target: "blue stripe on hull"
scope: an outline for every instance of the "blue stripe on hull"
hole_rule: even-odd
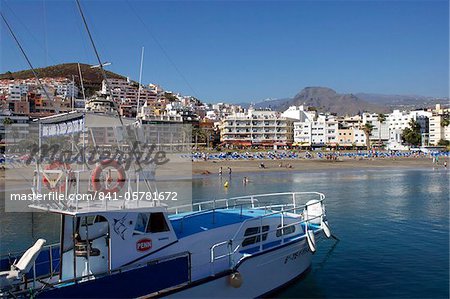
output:
[[[107,276],[84,282],[64,286],[43,292],[36,297],[40,298],[133,298],[153,293],[163,289],[176,286],[185,283],[189,281],[189,260],[188,256],[184,256],[156,264],[152,264],[141,268]]]

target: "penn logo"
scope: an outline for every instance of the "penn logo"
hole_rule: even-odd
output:
[[[137,240],[136,246],[136,250],[140,252],[143,252],[148,250],[152,248],[152,240],[150,239],[142,239],[138,241]]]

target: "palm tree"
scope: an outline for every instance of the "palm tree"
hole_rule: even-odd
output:
[[[381,113],[379,114],[378,115],[377,119],[379,123],[379,141],[378,143],[380,147],[381,144],[381,128],[382,124],[386,121],[386,115]]]
[[[370,145],[370,141],[369,137],[373,129],[373,125],[369,123],[366,123],[363,128],[363,130],[366,136],[366,142],[367,150],[369,150]]]

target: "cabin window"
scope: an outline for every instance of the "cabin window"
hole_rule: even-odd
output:
[[[260,242],[260,227],[249,227],[251,228],[247,228],[244,234],[244,236],[250,236],[243,240],[242,245],[243,247]],[[262,238],[264,242],[267,238],[269,227],[267,224],[266,226],[262,226],[262,233],[263,231]]]
[[[282,229],[281,228],[280,229],[281,225],[279,225],[276,234],[276,236],[279,237],[283,235],[286,235],[291,234],[295,232],[295,225],[293,225],[287,226]]]
[[[85,216],[87,217],[82,217],[81,220],[81,226],[88,226],[93,224],[96,216]]]
[[[98,215],[96,217],[95,215],[94,223],[105,222],[107,222],[107,220],[104,216]]]
[[[133,234],[142,234],[146,232],[147,222],[148,224],[149,215],[144,213],[139,213],[138,215]]]
[[[169,231],[169,227],[168,226],[164,215],[161,211],[157,213],[151,213],[150,217],[150,221],[148,223],[146,230],[146,232],[155,233]]]

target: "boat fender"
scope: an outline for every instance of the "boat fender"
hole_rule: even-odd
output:
[[[241,274],[237,271],[229,275],[229,282],[232,287],[237,288],[241,287],[243,280]]]
[[[329,238],[331,237],[331,231],[328,225],[327,221],[322,221],[322,224],[321,222],[322,229],[326,237]]]
[[[120,191],[123,187],[125,183],[126,178],[125,172],[123,168],[117,161],[113,160],[104,160],[98,163],[92,174],[92,184],[95,191],[109,193],[115,193]],[[118,172],[118,177],[115,184],[108,188],[103,185],[101,181],[101,173],[107,168],[113,168]]]
[[[309,248],[313,254],[314,253],[316,252],[316,244],[315,240],[314,231],[310,230],[309,229],[306,233],[307,240]]]

